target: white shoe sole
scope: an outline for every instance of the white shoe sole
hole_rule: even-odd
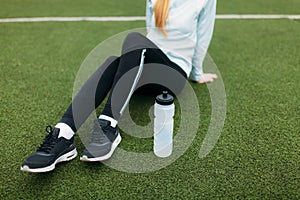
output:
[[[122,139],[119,133],[117,137],[115,140],[112,144],[112,146],[110,152],[103,156],[94,158],[88,158],[88,157],[84,155],[85,156],[80,157],[80,160],[84,162],[95,162],[102,161],[106,160],[110,158],[114,152],[117,146],[118,146]]]
[[[36,168],[32,169],[28,167],[30,166],[24,165],[26,166],[21,166],[21,170],[25,172],[38,173],[47,172],[51,171],[55,169],[55,165],[58,163],[62,162],[69,161],[75,158],[77,155],[78,154],[76,149],[73,150],[63,155],[56,159],[54,163],[49,166],[42,168]]]

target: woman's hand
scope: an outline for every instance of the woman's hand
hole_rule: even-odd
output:
[[[219,77],[215,74],[209,73],[205,73],[201,76],[203,77],[197,82],[201,84],[213,82],[215,78],[216,79]]]

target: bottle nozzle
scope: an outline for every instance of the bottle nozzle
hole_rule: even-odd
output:
[[[163,98],[167,98],[168,94],[168,91],[163,91]]]
[[[174,101],[174,97],[171,95],[170,95],[168,91],[162,91],[162,94],[158,95],[156,98],[156,102],[161,105],[171,105]]]

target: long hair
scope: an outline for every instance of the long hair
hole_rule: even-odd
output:
[[[167,35],[165,29],[167,18],[169,13],[170,1],[171,0],[157,0],[154,6],[155,20],[156,27],[166,36]]]

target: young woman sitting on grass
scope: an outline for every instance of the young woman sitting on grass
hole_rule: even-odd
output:
[[[53,127],[47,126],[48,134],[35,153],[28,157],[21,166],[21,170],[28,172],[45,172],[53,170],[58,162],[73,160],[77,155],[74,139],[74,135],[77,130],[94,110],[102,103],[105,97],[109,95],[104,108],[95,123],[89,144],[84,151],[80,159],[87,162],[102,161],[110,158],[121,140],[121,136],[118,130],[118,122],[134,91],[138,88],[138,91],[149,93],[154,96],[166,89],[174,95],[178,95],[183,88],[188,78],[195,82],[200,83],[212,82],[217,76],[213,74],[203,73],[202,64],[212,37],[216,10],[216,0],[147,0],[146,16],[147,32],[146,37],[138,33],[130,33],[123,42],[122,55],[118,57],[114,56],[109,57],[94,73],[82,87],[58,123]]]

